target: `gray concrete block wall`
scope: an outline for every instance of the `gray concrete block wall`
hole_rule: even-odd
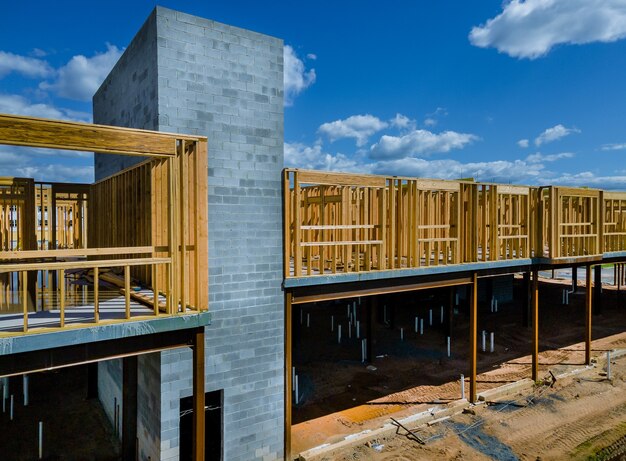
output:
[[[98,363],[98,396],[106,415],[110,422],[113,428],[115,424],[115,406],[119,404],[119,415],[121,415],[122,409],[122,359],[112,359],[114,360],[103,361]],[[121,440],[121,431],[118,431],[120,442]],[[121,426],[121,423],[118,423],[118,430]]]
[[[161,434],[161,360],[160,353],[142,354],[138,358],[137,427],[138,447],[140,460],[158,460],[160,456]]]
[[[157,51],[156,38],[156,14],[152,13],[132,41],[93,97],[93,123],[157,130],[158,126],[157,95],[158,90],[156,68]],[[129,167],[144,160],[140,157],[122,156],[106,154],[94,154],[95,180],[109,176],[115,172]],[[120,101],[124,101],[124,107],[120,108]],[[120,75],[124,75],[125,79],[115,78]]]
[[[163,8],[156,7],[158,130],[205,135],[209,141],[209,305],[212,312],[212,325],[206,329],[206,391],[224,389],[224,454],[226,460],[282,459],[284,430],[284,312],[282,283],[282,234],[281,173],[283,166],[283,43],[279,39]],[[178,460],[179,440],[179,398],[191,395],[191,353],[187,351],[161,352],[161,423],[160,460]],[[110,109],[97,121],[131,123],[122,117],[130,104],[120,91],[121,82],[135,86],[125,68],[116,67],[95,99],[93,105],[106,104]],[[106,157],[107,164],[96,164],[96,178],[123,167],[117,160]],[[132,44],[126,52],[150,47],[144,44]],[[137,128],[150,127],[147,120],[137,121]],[[152,35],[138,36],[136,40],[154,40]],[[144,56],[130,56],[133,60],[144,61]]]

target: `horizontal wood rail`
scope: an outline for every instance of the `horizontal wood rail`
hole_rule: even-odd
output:
[[[285,216],[284,220],[285,278],[353,272],[362,272],[521,259],[541,257],[562,261],[578,258],[582,261],[604,252],[626,251],[626,193],[567,187],[536,187],[513,185],[365,175],[285,169],[283,179]]]
[[[0,252],[0,260],[24,259],[41,258],[54,258],[77,257],[100,256],[106,255],[139,254],[144,254],[151,253],[155,251],[154,247],[150,246],[142,247],[126,247],[104,248],[91,248],[71,249],[49,250],[36,250],[10,251]]]
[[[172,263],[171,258],[161,258],[120,259],[95,261],[76,261],[58,262],[40,263],[42,262],[29,263],[0,264],[0,273],[13,272],[23,270],[47,270],[70,269],[87,269],[95,267],[111,267],[140,266],[152,264]]]

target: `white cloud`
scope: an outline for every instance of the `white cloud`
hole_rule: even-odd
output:
[[[333,121],[322,124],[318,129],[319,133],[328,137],[331,142],[345,138],[352,138],[356,140],[357,146],[362,146],[366,144],[370,136],[383,129],[387,128],[388,124],[377,117],[368,114],[363,115],[357,115],[351,116],[346,119]]]
[[[584,44],[594,42],[612,42],[626,37],[626,4],[623,0],[510,0],[505,2],[501,13],[480,26],[472,28],[468,38],[473,45],[484,48],[492,47],[513,57],[534,59],[545,55],[555,46],[561,44]]]
[[[625,150],[626,148],[626,143],[614,143],[612,144],[606,144],[601,147],[601,150],[606,151],[621,150]]]
[[[555,126],[547,129],[536,138],[534,142],[536,146],[555,141],[569,135],[573,133],[580,133],[580,130],[575,128],[566,128],[561,123]]]
[[[424,121],[424,125],[427,127],[433,127],[437,125],[439,121],[439,118],[444,117],[448,115],[447,109],[442,107],[437,107],[433,112],[426,114]]]
[[[590,171],[580,172],[581,173],[571,174],[565,173],[560,176],[553,179],[551,183],[555,184],[576,187],[585,187],[600,188],[606,190],[626,190],[626,175],[602,176],[597,176]]]
[[[40,58],[47,56],[48,54],[47,52],[39,48],[34,48],[31,52],[30,54],[33,56]]]
[[[27,77],[36,78],[45,78],[49,76],[54,72],[52,68],[45,60],[17,55],[9,52],[0,51],[0,78],[12,72],[18,73]]]
[[[313,53],[309,53],[308,55],[307,53],[307,58],[311,60],[317,60],[317,55]]]
[[[363,171],[364,166],[356,161],[340,153],[333,155],[322,151],[321,145],[307,146],[300,143],[284,143],[284,162],[286,167],[320,170],[349,171]]]
[[[626,171],[616,171],[615,176],[598,176],[588,171],[573,174],[552,172],[546,169],[545,163],[573,157],[573,153],[563,153],[550,155],[532,154],[525,159],[503,160],[464,163],[453,159],[428,159],[407,157],[367,162],[367,159],[359,156],[352,157],[341,154],[332,154],[324,152],[320,144],[309,146],[298,143],[285,143],[285,166],[308,169],[380,174],[425,178],[453,179],[466,178],[473,178],[477,181],[531,185],[541,185],[554,184],[578,187],[595,187],[609,190],[626,189]]]
[[[4,170],[0,169],[0,174],[9,174],[18,177],[27,177],[34,178],[38,181],[47,182],[91,183],[94,181],[94,167],[90,165],[78,166],[72,166],[48,164],[46,165],[33,165],[15,168],[15,167]]]
[[[526,162],[533,163],[554,162],[563,159],[570,158],[574,157],[574,153],[566,152],[555,154],[544,155],[538,152],[530,155],[526,158]]]
[[[528,148],[529,146],[529,140],[527,139],[520,139],[517,143],[520,148]]]
[[[316,80],[316,74],[315,69],[311,69],[307,70],[303,61],[299,59],[293,48],[289,45],[284,45],[284,103],[287,107],[292,105],[296,96],[300,94],[304,90],[312,85]]]
[[[478,162],[463,163],[452,159],[430,160],[415,158],[404,158],[378,162],[372,169],[374,173],[380,174],[409,176],[427,178],[454,179],[471,177],[479,181],[510,183],[536,182],[544,170],[541,164],[528,164],[522,160],[506,161]]]
[[[397,113],[395,117],[388,122],[395,127],[402,130],[414,130],[416,127],[416,121],[411,119],[403,114]]]
[[[0,93],[0,113],[7,113],[11,114],[45,118],[61,119],[75,121],[82,121],[89,122],[91,119],[91,115],[87,113],[60,108],[55,107],[51,105],[43,103],[32,103],[22,96],[3,94]]]
[[[121,55],[122,50],[113,45],[107,44],[107,51],[102,53],[97,53],[93,56],[88,58],[82,55],[73,56],[67,64],[57,70],[55,78],[52,82],[43,82],[38,86],[43,90],[50,90],[65,98],[83,101],[91,101],[92,96],[99,87],[104,79],[109,73]]]
[[[370,152],[370,156],[375,159],[396,159],[420,155],[425,155],[433,153],[443,153],[455,149],[460,149],[480,138],[472,134],[453,132],[455,131],[445,131],[437,134],[427,130],[418,129],[399,137],[386,135],[382,136],[377,144],[372,145]]]

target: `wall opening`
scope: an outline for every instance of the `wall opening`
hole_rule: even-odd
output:
[[[223,459],[223,389],[205,393],[205,460],[218,461]],[[180,461],[192,461],[193,414],[193,396],[180,399]]]

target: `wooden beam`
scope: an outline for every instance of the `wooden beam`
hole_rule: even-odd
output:
[[[470,322],[469,326],[470,330],[470,349],[469,347],[470,355],[469,366],[470,390],[469,399],[471,403],[476,402],[477,398],[477,334],[478,299],[478,278],[475,272],[472,277],[472,284],[470,287],[471,294],[470,299]]]
[[[195,333],[193,341],[193,433],[193,452],[193,459],[196,461],[205,461],[205,341],[204,328],[200,328]]]
[[[170,134],[150,131],[64,121],[0,114],[0,144],[36,147],[138,156],[169,157],[175,155],[176,139],[202,140],[207,138]]]
[[[397,293],[427,289],[447,287],[452,286],[467,285],[472,283],[471,277],[463,277],[461,278],[411,284],[395,286],[382,286],[374,288],[367,288],[319,293],[309,295],[295,296],[291,299],[293,304],[300,304],[350,298],[361,296],[371,296],[385,294]]]
[[[538,287],[539,279],[538,270],[532,270],[532,277],[531,298],[532,324],[533,331],[532,336],[532,370],[531,375],[534,382],[538,379],[538,366],[539,322],[539,313],[538,308],[539,304]]]
[[[383,188],[386,184],[386,179],[384,176],[366,175],[358,175],[342,173],[327,172],[304,170],[286,170],[289,171],[296,171],[300,184],[330,185],[353,186],[362,186]]]
[[[591,352],[592,330],[592,288],[591,265],[586,265],[586,296],[585,300],[586,304],[585,315],[585,364],[589,365],[591,362]]]

